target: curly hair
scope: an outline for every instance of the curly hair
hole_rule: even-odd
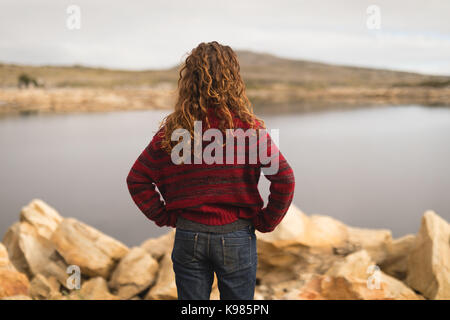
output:
[[[265,128],[264,121],[254,116],[252,105],[246,95],[244,83],[240,75],[240,67],[237,56],[230,46],[221,45],[216,41],[206,43],[202,42],[189,53],[179,72],[178,87],[178,96],[175,106],[174,111],[165,117],[159,126],[159,130],[162,134],[161,148],[170,154],[177,141],[171,141],[171,133],[176,129],[180,128],[188,130],[191,135],[191,141],[194,137],[194,121],[205,121],[207,128],[211,128],[208,116],[208,111],[212,111],[219,120],[219,130],[225,135],[227,129],[234,129],[233,115],[252,128]],[[256,121],[260,122],[258,127]],[[165,132],[161,130],[164,126]]]

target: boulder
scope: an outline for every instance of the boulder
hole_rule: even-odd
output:
[[[39,235],[49,240],[56,229],[59,224],[63,219],[57,211],[41,200],[37,199],[34,199],[26,206],[22,208],[20,215],[20,221],[23,221],[27,222],[34,227]]]
[[[263,285],[267,286],[271,286],[280,282],[292,280],[298,278],[298,274],[296,274],[293,268],[282,267],[276,266],[269,266],[263,263],[258,262],[258,264],[256,276],[257,282]]]
[[[396,278],[403,281],[406,277],[407,271],[407,264],[408,256],[414,244],[416,236],[411,234],[409,234],[394,240],[387,246],[384,259],[379,264],[383,272]]]
[[[347,228],[343,223],[329,216],[317,215],[306,216],[296,205],[291,204],[285,216],[281,222],[273,232],[267,233],[256,232],[258,240],[262,242],[270,243],[278,248],[299,244],[310,247],[330,248],[334,246],[344,245],[348,235]]]
[[[27,296],[29,292],[29,283],[28,279],[26,275],[16,270],[12,263],[9,260],[7,251],[5,247],[0,242],[0,298],[4,298],[14,296]]]
[[[72,290],[72,291],[68,297],[69,300],[119,300],[120,298],[110,293],[105,279],[101,277],[94,277],[82,283],[81,288]]]
[[[143,242],[140,246],[144,249],[155,259],[159,261],[166,253],[170,252],[173,248],[175,232],[175,228],[173,230],[157,238],[151,238]]]
[[[138,294],[150,286],[154,281],[156,277],[158,269],[158,263],[145,249],[138,247],[133,247],[120,261],[120,262],[112,274],[109,285],[120,298],[124,299],[128,299]]]
[[[129,249],[122,243],[104,234],[96,229],[81,222],[73,218],[65,218],[59,225],[53,234],[51,239],[56,249],[68,264],[80,266],[82,275],[93,277],[100,276],[107,279],[119,260],[128,253]]]
[[[362,249],[366,250],[374,261],[376,263],[383,261],[386,257],[387,248],[391,244],[392,240],[392,234],[390,230],[386,229],[372,229],[351,227],[347,226],[347,238],[346,240],[349,252],[353,252],[358,251]]]
[[[341,222],[333,218],[328,216],[318,215],[311,215],[308,222],[306,231],[303,236],[302,243],[308,246],[313,247],[332,248],[342,246],[346,243],[347,238],[348,234],[347,226]]]
[[[295,300],[328,300],[322,293],[322,283],[324,276],[316,274],[305,286],[300,289],[295,290],[286,294],[282,299]]]
[[[308,217],[299,209],[295,205],[291,204],[285,216],[279,225],[275,229],[274,231],[267,233],[263,233],[256,231],[258,242],[264,243],[269,243],[275,246],[280,247],[298,243],[299,239],[303,239],[307,231]]]
[[[292,245],[288,247],[277,247],[277,245],[263,240],[257,239],[257,247],[258,261],[259,267],[263,269],[274,266],[280,268],[291,268],[295,264],[299,264],[302,258],[309,253],[309,248],[300,244]]]
[[[21,273],[16,270],[0,269],[0,298],[11,296],[20,295],[29,295],[29,285],[30,287],[29,281],[25,274]]]
[[[424,213],[421,222],[421,226],[408,257],[406,283],[411,287],[420,292],[426,297],[430,299],[450,299],[450,226],[445,220],[432,211],[428,211]]]
[[[337,220],[328,216],[316,215],[307,216],[298,208],[295,205],[291,204],[284,218],[274,231],[269,233],[261,233],[257,231],[257,237],[260,242],[265,242],[270,243],[276,247],[281,248],[295,244],[299,244],[310,247],[315,247],[330,248],[339,245],[344,245],[347,237],[347,229],[345,225]]]
[[[25,221],[14,223],[8,230],[4,237],[3,241],[8,251],[9,255],[11,261],[18,271],[25,273],[31,280],[36,274],[41,274],[46,277],[55,277],[64,285],[67,277],[66,270],[67,265],[62,257],[56,251],[52,242],[46,238],[40,235],[36,227]]]
[[[11,261],[18,270],[26,274],[30,279],[34,276],[40,273],[45,276],[54,276],[62,283],[64,283],[66,276],[65,272],[66,264],[60,255],[56,252],[54,247],[50,240],[51,236],[58,226],[62,219],[58,212],[41,200],[35,199],[27,205],[23,207],[20,214],[20,222],[16,223],[7,230],[3,240],[7,248],[9,255]]]
[[[37,274],[32,280],[30,284],[30,295],[33,299],[40,300],[58,300],[62,298],[62,295],[59,290],[60,288],[60,284],[56,278],[52,277],[48,279],[41,274]]]
[[[306,283],[304,287],[299,290],[298,299],[310,299],[314,300],[319,299],[344,300],[352,299],[375,300],[419,300],[424,299],[400,281],[387,275],[377,268],[368,252],[364,250],[360,250],[347,256],[344,260],[336,262],[324,275],[314,275],[311,280]]]
[[[149,291],[145,297],[146,300],[172,300],[177,299],[177,290],[175,280],[175,274],[173,270],[173,267],[170,253],[166,253],[162,258],[160,262],[160,266],[158,276],[155,284]]]
[[[9,256],[7,251],[5,247],[1,242],[0,244],[0,269],[14,269],[14,267],[10,260],[9,261]]]
[[[254,300],[266,300],[263,294],[259,292],[255,291],[254,298]]]
[[[282,248],[294,245],[301,245],[305,247],[313,248],[345,255],[365,248],[377,262],[383,258],[383,253],[387,246],[392,240],[391,231],[386,229],[369,229],[350,227],[331,217],[322,215],[315,215],[307,216],[292,203],[284,218],[274,231],[270,233],[263,233],[257,232],[257,236],[260,246],[264,247],[268,242],[272,245],[267,249]]]
[[[293,280],[283,281],[273,284],[270,288],[271,290],[271,299],[277,300],[281,300],[290,299],[289,295],[293,293],[294,292],[298,292],[298,289],[302,286],[302,282],[297,279]]]
[[[275,274],[279,274],[270,278],[276,278],[281,275],[282,282],[296,277],[295,273],[304,272],[311,269],[321,269],[324,263],[332,254],[332,245],[339,243],[343,244],[346,236],[346,230],[345,225],[332,218],[318,215],[309,217],[299,210],[295,205],[291,205],[285,217],[273,232],[267,233],[263,233],[257,232],[258,267],[260,274],[265,274],[260,278],[269,283],[273,281],[266,280],[271,277],[266,273]],[[274,267],[280,271],[275,270]]]
[[[257,233],[258,266],[258,277],[267,284],[297,279],[299,274],[308,273],[316,273],[321,274],[325,272],[336,262],[350,253],[360,250],[365,249],[376,262],[381,261],[385,256],[385,252],[388,246],[392,241],[392,236],[390,230],[380,229],[369,229],[350,227],[335,219],[327,216],[317,215],[307,216],[292,204],[285,217],[272,233]]]

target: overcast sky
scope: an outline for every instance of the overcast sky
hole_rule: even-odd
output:
[[[424,73],[450,75],[450,0],[387,0],[377,1],[355,0],[318,0],[312,1],[288,0],[231,0],[227,1],[205,0],[192,1],[154,0],[139,1],[125,0],[0,0],[0,61],[25,64],[76,64],[128,69],[167,68],[181,62],[188,52],[199,43],[215,40],[236,49],[247,49],[259,52],[268,52],[279,56],[334,63],[412,71]],[[66,11],[70,4],[78,5],[81,10],[81,29],[70,30],[66,25],[69,15]],[[367,8],[375,3],[380,9],[380,29],[368,29],[367,24]]]

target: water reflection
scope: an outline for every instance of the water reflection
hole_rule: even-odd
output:
[[[417,231],[423,211],[433,209],[445,219],[450,221],[450,203],[447,196],[450,184],[450,109],[414,106],[363,109],[341,112],[323,112],[311,114],[260,112],[268,127],[280,129],[280,148],[295,171],[297,188],[293,202],[308,214],[319,213],[332,216],[354,226],[388,228],[397,236]],[[152,236],[160,235],[168,229],[156,227],[141,214],[128,195],[125,179],[131,165],[153,135],[166,111],[31,116],[0,119],[0,147],[2,151],[0,174],[1,181],[0,198],[2,213],[0,217],[0,235],[4,234],[8,226],[17,221],[20,208],[34,198],[41,198],[59,210],[63,216],[73,216],[131,245],[135,245]],[[268,184],[262,177],[260,187],[263,198],[267,198]]]

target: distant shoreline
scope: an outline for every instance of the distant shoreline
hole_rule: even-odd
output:
[[[146,110],[170,110],[174,107],[176,96],[176,90],[169,88],[154,88],[150,87],[132,88],[33,88],[29,89],[9,88],[0,88],[0,116],[58,113],[100,112]],[[441,88],[419,87],[373,88],[349,87],[337,87],[308,89],[299,87],[292,87],[280,85],[269,88],[248,89],[247,94],[253,106],[255,112],[287,111],[296,112],[310,112],[314,111],[358,108],[362,106],[374,106],[416,104],[428,106],[450,106],[450,87]]]
[[[450,106],[450,77],[420,74],[408,72],[336,65],[300,60],[287,59],[264,53],[257,53],[243,50],[237,52],[247,95],[254,107],[255,112],[288,110],[294,112],[309,112],[314,111],[358,108],[362,106],[376,106],[418,104],[428,106]],[[0,115],[48,113],[89,112],[102,112],[136,110],[173,109],[176,99],[180,65],[168,69],[136,71],[86,67],[81,65],[69,66],[34,66],[7,64],[0,63]]]

